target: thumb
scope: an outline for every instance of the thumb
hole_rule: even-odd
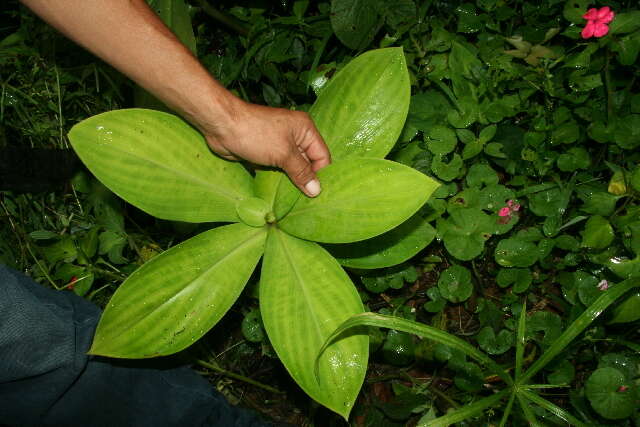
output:
[[[309,197],[316,197],[321,191],[320,183],[315,173],[312,168],[311,164],[297,149],[289,155],[282,166],[282,168],[296,186]]]

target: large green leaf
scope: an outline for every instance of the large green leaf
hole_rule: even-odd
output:
[[[160,218],[187,222],[238,221],[235,205],[238,200],[253,196],[251,177],[240,164],[223,160],[211,153],[202,137],[198,132],[176,116],[156,111],[139,109],[112,111],[94,116],[74,126],[69,133],[71,144],[82,160],[98,179],[122,198],[150,214]]]
[[[282,172],[270,169],[262,169],[257,171],[254,181],[254,187],[256,196],[266,201],[272,212],[274,208],[275,199],[279,184],[282,178],[286,178]]]
[[[347,418],[363,382],[368,360],[368,335],[352,335],[338,340],[325,351],[319,362],[318,376],[315,375],[314,362],[321,347],[336,327],[348,318],[364,311],[359,295],[347,275],[337,262],[319,245],[292,237],[273,227],[269,234],[265,250],[260,287],[260,307],[264,325],[270,340],[279,357],[291,375],[307,394],[325,406]]]
[[[145,358],[171,354],[187,347],[207,332],[227,311],[240,294],[263,252],[267,229],[250,227],[243,224],[233,224],[207,231],[176,246],[149,261],[131,275],[118,289],[108,304],[100,320],[90,354],[124,358]]]
[[[419,213],[415,215],[397,227],[383,234],[368,240],[346,244],[329,244],[324,247],[344,266],[365,269],[372,269],[392,266],[403,262],[412,257],[429,244],[435,236],[436,231]]]
[[[347,243],[362,240],[379,235],[399,225],[416,212],[426,201],[439,184],[422,173],[401,164],[386,160],[353,158],[336,162],[317,173],[323,185],[323,192],[315,198],[299,197],[292,210],[278,223],[282,229],[295,236],[325,243]]]
[[[311,108],[310,114],[330,149],[333,160],[337,160],[347,157],[385,157],[394,145],[402,130],[408,112],[410,97],[410,82],[403,50],[399,48],[387,48],[369,51],[352,60],[346,67],[336,74],[323,90]]]
[[[333,77],[323,90],[309,112],[315,124],[328,146],[334,161],[349,157],[385,157],[394,145],[403,128],[409,107],[410,97],[410,85],[404,53],[401,48],[386,48],[367,52],[349,62],[346,66]],[[287,213],[301,193],[283,174],[282,183],[277,190],[275,214],[279,219]]]

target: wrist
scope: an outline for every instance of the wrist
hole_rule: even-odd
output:
[[[246,109],[246,102],[236,96],[226,89],[211,77],[211,83],[203,90],[197,91],[198,95],[192,101],[189,108],[182,111],[183,115],[202,133],[208,137],[223,138],[230,134],[231,130],[239,120],[242,111]]]

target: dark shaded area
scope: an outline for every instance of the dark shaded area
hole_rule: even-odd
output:
[[[39,192],[52,190],[61,186],[63,182],[69,179],[80,166],[80,162],[76,154],[71,150],[8,147],[0,149],[0,191],[29,192]]]

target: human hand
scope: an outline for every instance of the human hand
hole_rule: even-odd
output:
[[[219,121],[214,124],[198,124],[212,150],[222,157],[231,160],[244,159],[257,164],[279,167],[285,171],[295,185],[308,196],[315,197],[320,193],[320,185],[315,172],[331,163],[329,150],[308,114],[302,112],[256,105],[237,100],[228,120]]]

